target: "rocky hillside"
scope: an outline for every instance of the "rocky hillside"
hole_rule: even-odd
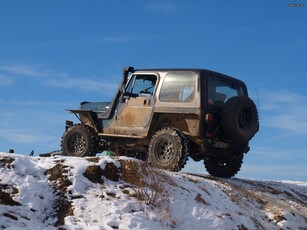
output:
[[[20,155],[0,153],[0,229],[7,229],[143,229],[236,229],[240,230],[253,229],[307,229],[307,183],[299,182],[255,181],[244,179],[220,179],[205,175],[194,175],[183,173],[172,173],[151,168],[138,161],[123,157],[118,158],[104,157],[74,158],[58,156],[52,157],[31,157]]]

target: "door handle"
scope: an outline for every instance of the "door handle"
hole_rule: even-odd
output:
[[[144,99],[144,104],[142,105],[146,106],[150,106],[150,99]]]

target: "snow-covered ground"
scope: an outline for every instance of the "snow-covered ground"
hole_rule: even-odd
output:
[[[216,178],[206,175],[193,175],[185,173],[175,173],[163,171],[146,167],[138,161],[123,157],[119,158],[104,157],[76,158],[58,156],[50,157],[29,157],[23,155],[0,153],[0,229],[112,229],[236,229],[240,230],[251,229],[307,229],[307,183],[288,181],[257,181],[237,178],[229,179]]]

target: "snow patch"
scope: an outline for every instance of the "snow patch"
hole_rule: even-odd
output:
[[[160,170],[166,176],[161,179],[165,188],[161,192],[159,199],[164,199],[166,206],[159,207],[160,203],[147,203],[135,196],[141,188],[150,196],[155,192],[152,183],[157,183],[155,177],[150,178],[149,173],[153,172],[158,173],[157,169],[146,168],[150,172],[143,172],[142,164],[137,160],[126,157],[97,157],[79,158],[58,156],[46,157],[31,157],[14,154],[0,153],[0,229],[7,229],[138,229],[205,229],[234,229],[307,229],[307,183],[291,181],[260,181],[236,178],[230,179],[221,179],[206,175],[168,172]],[[149,178],[145,183],[130,183],[124,180],[121,171],[126,162],[135,162],[139,167],[135,174],[141,172]],[[90,180],[85,173],[89,168],[96,169],[102,174]],[[62,217],[62,222],[58,220]]]

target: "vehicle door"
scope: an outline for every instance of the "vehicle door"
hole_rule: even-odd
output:
[[[124,130],[121,128],[126,128],[123,134],[137,135],[144,132],[144,129],[148,129],[152,116],[153,111],[153,107],[155,103],[155,97],[154,97],[156,85],[158,79],[156,75],[152,74],[135,74],[130,77],[128,84],[125,89],[125,92],[122,99],[118,105],[116,117],[116,123],[120,130]],[[139,128],[145,128],[142,130]]]

